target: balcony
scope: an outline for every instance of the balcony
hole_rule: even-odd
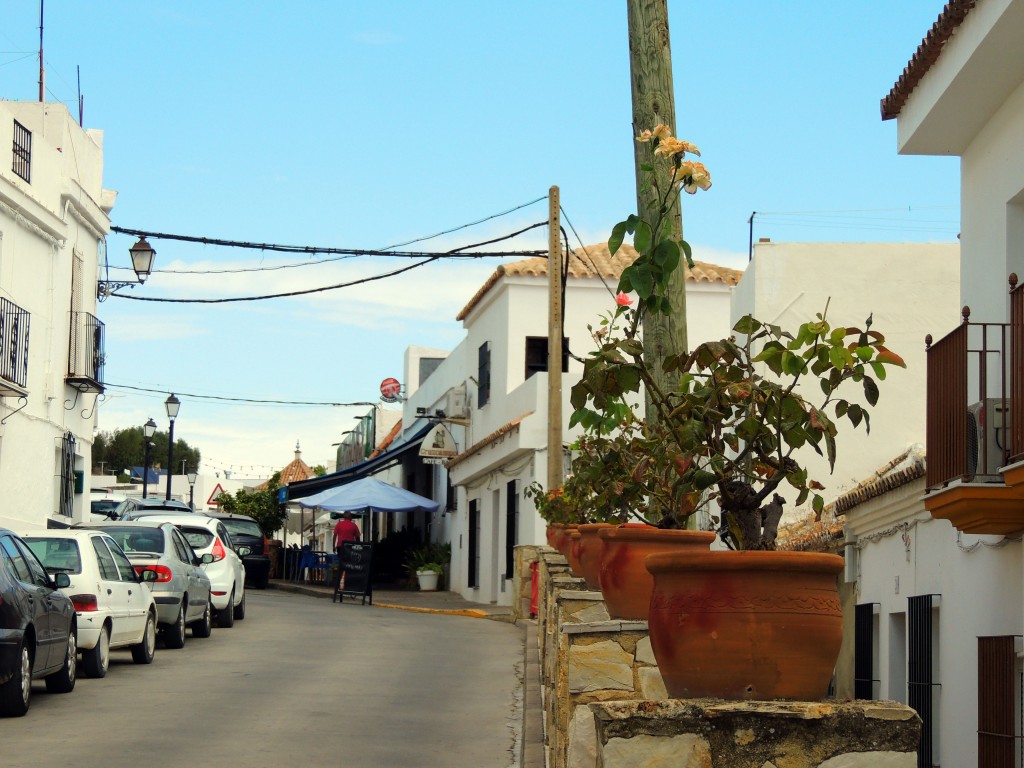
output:
[[[22,397],[27,394],[27,381],[30,319],[30,313],[5,298],[0,298],[0,395]]]
[[[962,325],[934,344],[927,338],[926,507],[935,519],[947,519],[960,531],[977,534],[1012,534],[1024,529],[1024,461],[1021,465],[1019,481],[1004,472],[1024,452],[1024,382],[1018,372],[1024,362],[1024,293],[1017,289],[1015,275],[1011,280],[1011,323],[977,323],[970,321],[970,308],[964,307]]]
[[[68,371],[65,382],[81,392],[100,393],[104,392],[103,375],[105,357],[104,352],[104,325],[98,318],[87,312],[71,312],[71,320]]]

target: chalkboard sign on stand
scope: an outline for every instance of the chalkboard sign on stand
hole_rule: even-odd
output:
[[[336,584],[333,601],[343,600],[344,596],[361,597],[363,606],[368,598],[372,606],[372,592],[371,571],[373,550],[371,543],[349,542],[344,542],[340,553],[339,574],[344,573],[344,585]]]

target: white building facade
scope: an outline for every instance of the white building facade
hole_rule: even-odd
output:
[[[115,193],[103,188],[103,132],[81,129],[62,104],[0,101],[0,526],[17,528],[63,525],[83,519],[88,509],[92,438],[96,417],[96,400],[103,389],[104,327],[96,316],[97,282]]]
[[[513,547],[544,542],[544,523],[522,491],[535,480],[546,486],[548,462],[548,387],[547,354],[549,285],[545,258],[500,266],[460,313],[467,337],[421,380],[408,370],[406,375],[417,379],[405,405],[407,429],[442,410],[458,454],[443,465],[435,465],[430,485],[441,506],[431,538],[452,543],[449,588],[478,603],[512,604]],[[568,429],[570,388],[582,374],[582,359],[595,347],[588,328],[614,307],[613,294],[621,269],[636,257],[629,245],[611,258],[606,246],[589,247],[587,260],[572,257],[565,293],[564,346],[572,354],[564,356],[562,379],[563,445],[567,446],[578,435]],[[724,336],[729,333],[729,296],[740,272],[699,263],[687,280],[687,319],[690,344]]]

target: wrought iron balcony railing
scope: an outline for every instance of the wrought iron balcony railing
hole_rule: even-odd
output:
[[[104,348],[104,324],[92,314],[84,312],[71,312],[71,321],[67,383],[82,392],[95,392],[100,393],[104,391],[103,376],[105,359]]]
[[[1002,481],[999,471],[1017,451],[1011,426],[1010,376],[1012,367],[1009,323],[975,323],[970,321],[970,308],[964,307],[962,324],[934,344],[927,336],[927,413],[926,420],[927,486],[929,491],[937,490],[956,480],[969,483]]]
[[[27,393],[30,313],[5,298],[0,298],[0,394],[21,396]]]

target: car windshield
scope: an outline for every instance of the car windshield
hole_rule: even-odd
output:
[[[223,518],[221,521],[232,535],[240,535],[257,537],[262,538],[263,534],[261,528],[255,521],[242,519],[228,518]]]
[[[103,531],[112,537],[130,559],[133,555],[146,554],[162,554],[165,550],[164,533],[159,529],[141,529],[133,527],[105,527]]]
[[[81,573],[82,568],[81,558],[77,541],[68,539],[55,539],[39,537],[27,537],[23,539],[48,572]]]
[[[114,510],[117,506],[119,502],[113,500],[106,499],[102,500],[91,500],[91,511],[94,513],[103,513]]]
[[[197,551],[209,547],[212,543],[215,537],[213,533],[203,528],[181,527],[180,530],[190,545]]]

